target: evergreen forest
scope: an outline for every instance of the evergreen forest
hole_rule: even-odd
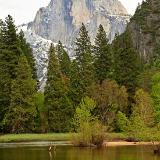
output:
[[[144,2],[138,7],[135,15],[131,18],[131,22],[124,33],[116,36],[111,44],[107,38],[106,33],[102,25],[99,26],[94,44],[91,43],[89,35],[86,27],[83,23],[74,44],[74,58],[71,58],[61,42],[59,41],[57,45],[52,44],[48,52],[49,57],[48,62],[48,69],[46,85],[43,93],[39,91],[39,85],[36,72],[35,61],[33,56],[32,49],[26,41],[23,31],[18,32],[13,19],[9,14],[4,21],[0,20],[0,133],[44,133],[53,132],[57,133],[74,132],[78,132],[77,127],[83,127],[87,124],[94,122],[105,127],[105,132],[115,132],[128,133],[132,137],[139,137],[160,131],[160,51],[158,45],[159,43],[156,37],[158,30],[147,26],[146,17],[150,14],[158,14],[155,7],[153,11],[153,5],[149,5],[150,0]],[[147,58],[141,54],[141,46],[138,47],[139,42],[134,37],[131,25],[136,22],[142,29],[143,34],[152,34],[154,41],[149,44],[153,47],[152,52]]]

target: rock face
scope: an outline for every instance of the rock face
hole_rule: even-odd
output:
[[[160,54],[160,10],[160,0],[146,0],[148,1],[143,1],[141,5],[139,5],[136,11],[134,16],[131,19],[130,23],[128,24],[128,28],[130,31],[132,35],[133,43],[135,48],[139,53],[141,57],[142,60],[146,63],[150,63],[150,61],[157,56],[159,56]]]
[[[42,37],[49,40],[56,42],[60,39],[64,45],[72,46],[74,40],[77,35],[82,22],[86,25],[92,42],[93,42],[96,35],[97,27],[101,24],[103,25],[107,33],[107,35],[110,41],[114,40],[115,33],[122,33],[125,29],[126,25],[129,20],[130,16],[128,14],[126,10],[118,0],[52,0],[46,8],[40,8],[36,15],[34,20],[29,26],[33,32]]]
[[[103,25],[109,39],[111,41],[113,40],[116,33],[121,33],[125,30],[128,20],[129,22],[130,17],[127,13],[126,9],[122,5],[118,0],[52,0],[47,7],[39,9],[33,22],[28,23],[27,25],[23,25],[18,28],[24,31],[26,39],[31,45],[33,49],[33,54],[35,58],[36,62],[37,72],[38,78],[40,82],[40,90],[44,91],[43,90],[45,85],[47,72],[48,58],[48,51],[51,43],[61,41],[67,48],[71,53],[72,51],[73,43],[78,34],[80,26],[81,26],[82,22],[85,24],[89,32],[90,38],[93,43],[95,38],[98,26],[101,24]]]

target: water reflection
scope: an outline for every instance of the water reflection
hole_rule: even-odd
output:
[[[154,155],[149,147],[139,146],[125,146],[123,147],[109,147],[101,149],[91,148],[85,148],[65,147],[57,147],[56,151],[53,150],[49,152],[47,147],[28,147],[8,148],[0,148],[0,160],[160,160],[160,156],[156,155]]]
[[[53,159],[52,154],[50,151],[49,154],[50,160],[53,160],[52,157]]]
[[[53,154],[50,150],[49,152],[49,157],[50,159],[48,160],[55,160],[56,158],[56,151],[53,151]]]

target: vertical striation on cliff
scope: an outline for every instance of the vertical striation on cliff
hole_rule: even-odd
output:
[[[30,26],[31,30],[40,36],[46,39],[56,42],[59,40],[64,44],[68,46],[72,45],[74,40],[78,33],[80,27],[83,22],[86,25],[92,42],[94,40],[98,26],[101,24],[103,25],[107,33],[107,36],[111,42],[114,38],[115,33],[121,33],[123,32],[130,17],[126,10],[118,0],[52,0],[47,7],[39,9],[34,20]]]
[[[77,36],[82,23],[86,25],[93,44],[97,31],[97,29],[101,23],[105,30],[110,41],[114,39],[115,34],[117,33],[121,34],[125,29],[128,22],[130,18],[126,10],[118,0],[51,0],[47,7],[40,8],[35,17],[34,21],[29,23],[26,25],[19,27],[24,30],[27,41],[30,43],[33,49],[33,54],[36,61],[37,73],[40,83],[40,88],[42,91],[45,85],[47,71],[48,59],[48,51],[49,47],[52,42],[56,43],[60,40],[67,48],[67,49],[72,51],[74,41]]]

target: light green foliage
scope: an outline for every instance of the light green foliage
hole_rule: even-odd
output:
[[[116,119],[117,129],[121,132],[127,132],[130,126],[130,122],[128,118],[127,118],[125,114],[119,111],[118,111]]]
[[[141,139],[146,131],[147,129],[145,125],[140,116],[133,116],[135,117],[132,116],[131,120],[131,124],[128,132],[128,136],[136,139],[137,140],[141,140]]]
[[[144,123],[146,127],[152,127],[154,124],[154,115],[155,117],[154,113],[154,109],[153,102],[149,94],[142,89],[140,89],[136,91],[135,98],[135,104],[133,108],[133,112],[132,116],[135,117],[133,116],[137,117],[136,116],[140,117],[143,122]]]
[[[44,94],[41,92],[37,92],[36,96],[35,97],[35,102],[37,109],[41,112],[47,111],[44,105]]]
[[[133,107],[133,113],[132,113],[130,121],[131,121],[131,132],[134,137],[138,137],[142,136],[147,129],[153,127],[155,122],[155,116],[153,102],[149,94],[142,89],[140,89],[136,91],[135,98],[135,105]]]
[[[36,141],[70,141],[71,139],[71,135],[68,133],[55,133],[35,134],[31,133],[31,134],[26,133],[24,134],[11,134],[1,135],[0,138],[0,142],[4,142],[2,143],[7,142],[5,143],[9,142],[7,143],[12,142],[32,142],[34,143]]]
[[[23,55],[21,56],[20,56],[18,64],[16,68],[16,78],[12,81],[11,92],[11,102],[9,108],[9,110],[6,115],[4,120],[4,124],[5,128],[8,132],[17,133],[21,133],[30,132],[34,131],[35,122],[34,121],[37,114],[37,113],[34,101],[36,90],[36,81],[32,79],[32,73],[29,65],[25,56]]]
[[[79,145],[86,146],[90,144],[91,144],[92,138],[92,122],[93,122],[95,118],[93,117],[91,113],[95,107],[96,106],[95,101],[88,97],[84,97],[86,98],[83,98],[79,106],[77,107],[76,112],[74,116],[73,122],[76,128],[76,130],[79,134],[78,133],[78,137],[74,137],[74,141],[75,145]]]
[[[39,92],[38,91],[35,97],[35,103],[37,111],[36,122],[37,132],[41,132],[44,133],[48,131],[48,126],[47,113],[47,109],[44,104],[45,101],[44,94],[45,93]]]
[[[76,127],[76,131],[79,133],[77,135],[73,137],[73,142],[75,145],[82,146],[87,146],[93,144],[99,146],[100,146],[103,144],[104,136],[104,127],[97,119],[97,117],[95,117],[92,115],[92,111],[95,109],[96,105],[95,101],[88,97],[84,97],[86,98],[83,98],[79,106],[80,107],[77,107],[75,115],[73,120]]]
[[[88,97],[84,97],[86,98],[83,98],[79,106],[78,108],[77,106],[76,112],[74,116],[74,123],[77,127],[79,130],[79,125],[81,129],[81,125],[83,128],[83,123],[86,123],[84,122],[88,123],[94,120],[96,118],[90,113],[95,109],[96,105],[95,101]]]
[[[160,120],[160,73],[156,73],[152,78],[152,90],[151,95],[153,99],[156,112],[156,120],[159,124]]]

